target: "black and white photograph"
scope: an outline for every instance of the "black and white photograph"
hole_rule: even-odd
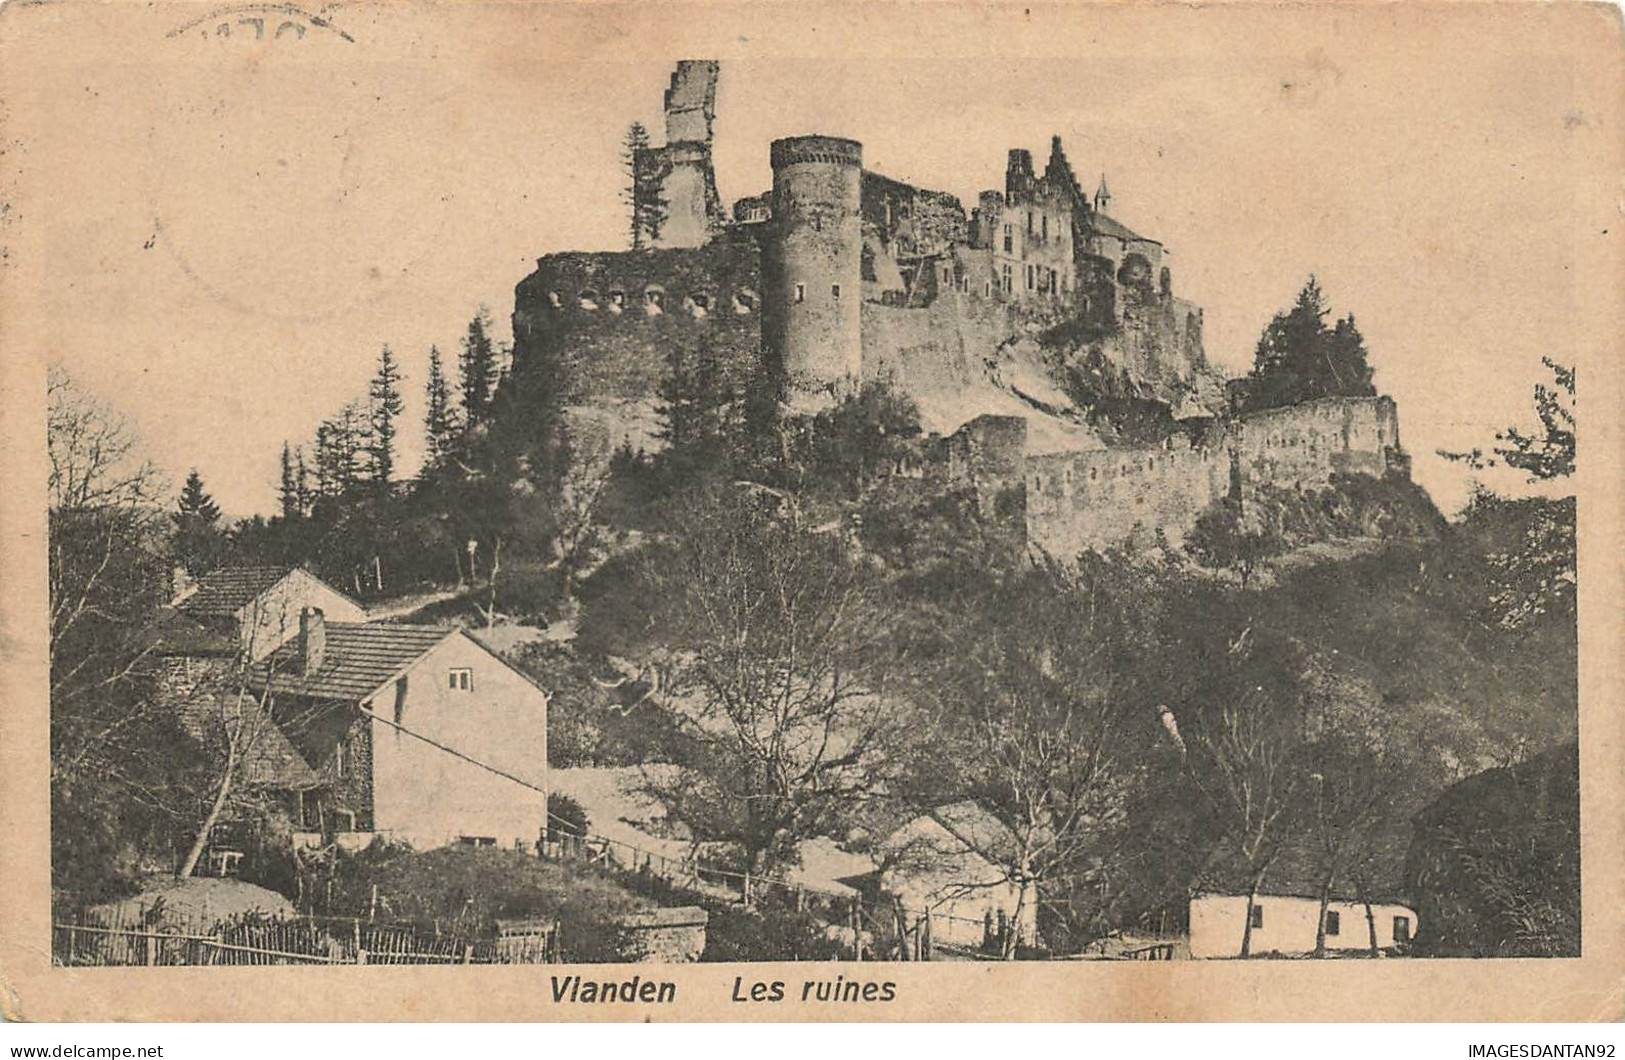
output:
[[[1618,485],[1619,408],[1618,13],[1576,5],[1370,8],[940,7],[766,8],[70,3],[4,11],[4,383],[33,412],[30,490],[9,491],[8,562],[34,570],[6,599],[7,638],[38,678],[6,703],[39,747],[37,874],[51,970],[92,994],[109,968],[159,981],[180,968],[297,968],[504,966],[533,985],[534,1018],[570,1006],[787,1006],[822,1019],[874,1019],[929,1002],[908,966],[1041,966],[1059,976],[1156,975],[1143,962],[1246,963],[1279,984],[1328,965],[1371,980],[1489,960],[1528,973],[1618,951],[1618,910],[1582,907],[1582,783],[1618,794],[1617,597],[1582,622],[1580,566],[1617,590],[1618,531],[1586,553],[1581,482]],[[673,966],[738,965],[703,997]],[[1582,649],[1608,657],[1583,693]],[[1585,831],[1617,845],[1615,819]]]

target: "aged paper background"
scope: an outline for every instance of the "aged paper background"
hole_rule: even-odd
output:
[[[295,11],[288,6],[14,1],[0,10],[0,369],[5,489],[0,494],[0,697],[0,1000],[9,1019],[815,1019],[1327,1019],[1617,1019],[1623,1014],[1625,899],[1622,858],[1621,561],[1620,341],[1625,294],[1621,29],[1618,9],[1599,5],[1354,5],[691,4],[351,3],[311,9],[343,33],[309,29],[297,50],[268,41],[223,48],[203,31],[219,13]],[[1508,224],[1508,239],[1564,245],[1576,266],[1552,350],[1570,353],[1584,379],[1579,490],[1584,957],[1574,960],[841,965],[822,971],[897,982],[897,1002],[850,1007],[730,1004],[733,977],[801,979],[809,966],[644,966],[640,971],[680,983],[675,1007],[552,1005],[549,968],[54,969],[50,966],[45,604],[44,364],[70,354],[116,385],[120,372],[173,373],[173,401],[193,400],[198,364],[163,352],[228,311],[287,321],[288,357],[322,358],[322,326],[341,317],[387,338],[388,301],[367,284],[422,265],[456,271],[456,203],[443,193],[475,166],[492,200],[568,195],[533,157],[570,153],[570,143],[515,143],[498,159],[462,148],[495,143],[505,107],[587,108],[628,63],[703,56],[738,62],[803,64],[815,99],[817,72],[886,71],[872,105],[907,90],[911,61],[956,62],[971,85],[1027,63],[1065,73],[1108,55],[1140,89],[1195,69],[1221,102],[1241,74],[1271,83],[1327,130],[1325,149],[1236,194],[1281,204],[1279,226],[1300,224],[1297,172],[1361,153],[1362,137],[1393,134],[1341,123],[1334,86],[1346,79],[1427,105],[1456,76],[1448,56],[1463,43],[1533,77],[1563,71],[1568,88],[1559,99],[1507,86],[1504,115],[1437,114],[1440,125],[1472,119],[1489,129],[1474,157],[1445,156],[1367,193],[1390,203],[1440,203],[1478,167],[1525,158],[1528,138],[1564,127],[1562,195],[1543,201],[1539,228]],[[151,107],[193,95],[192,130],[219,122],[221,149],[299,143],[318,122],[275,92],[305,78],[331,88],[331,107],[358,106],[369,93],[401,112],[423,107],[442,113],[435,143],[401,141],[386,121],[355,134],[364,148],[345,160],[348,201],[332,202],[291,183],[222,190],[197,157],[177,167],[172,128],[143,121]],[[108,226],[165,238],[151,277],[108,286],[85,232]],[[1422,238],[1411,262],[1372,262],[1372,269],[1410,268],[1458,291],[1474,287],[1476,261]],[[1439,344],[1437,366],[1406,365],[1414,377],[1458,380],[1462,358],[1484,379],[1503,369],[1493,349]],[[548,96],[528,99],[481,88],[485,81],[509,83],[515,65],[540,64],[556,75]],[[1475,393],[1437,386],[1434,407],[1401,402],[1411,439]],[[110,169],[121,175],[122,200],[84,212],[79,181]],[[1128,93],[1147,137],[1154,137],[1172,96]],[[1508,292],[1480,289],[1477,312],[1501,314]],[[1239,136],[1259,133],[1236,108],[1215,107]],[[233,409],[222,408],[216,444],[234,444]],[[263,356],[216,335],[220,358]],[[625,117],[605,108],[604,137],[617,139]],[[538,232],[532,256],[563,247]],[[909,143],[884,145],[905,169]],[[146,299],[166,307],[164,316],[133,311]],[[504,315],[502,288],[479,293]],[[1415,149],[1426,152],[1430,125],[1419,122]]]

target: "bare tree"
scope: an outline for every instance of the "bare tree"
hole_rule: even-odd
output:
[[[1040,887],[1068,890],[1077,881],[1100,882],[1110,860],[1114,834],[1125,825],[1127,799],[1139,762],[1159,731],[1157,706],[1140,696],[1131,659],[1147,639],[1146,617],[1114,569],[1097,564],[1085,569],[1046,562],[974,610],[980,619],[954,638],[939,698],[950,761],[956,763],[956,792],[989,811],[1003,827],[959,830],[956,836],[983,861],[995,866],[1019,895],[1014,919],[1018,929],[1005,937],[1002,956],[1013,959],[1018,941],[1033,943]]]
[[[898,761],[907,723],[902,706],[887,697],[886,676],[895,660],[886,630],[887,610],[832,537],[810,533],[751,498],[732,493],[709,498],[680,514],[673,547],[654,552],[644,570],[649,610],[669,621],[671,652],[664,700],[682,736],[682,777],[653,791],[702,837],[736,844],[750,871],[761,871],[792,858],[796,841],[824,834],[881,791]]]
[[[1241,957],[1251,956],[1252,911],[1264,878],[1294,831],[1304,775],[1293,758],[1293,733],[1290,723],[1262,690],[1222,707],[1208,718],[1191,743],[1191,777],[1224,831],[1225,841],[1246,873],[1248,899],[1240,950]]]

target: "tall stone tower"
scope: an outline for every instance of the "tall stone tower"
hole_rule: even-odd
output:
[[[650,244],[657,247],[694,247],[706,244],[725,221],[712,164],[713,128],[719,65],[716,60],[679,60],[664,96],[666,146],[652,149],[640,164],[654,167],[661,198],[658,211],[663,217]]]
[[[769,151],[773,173],[772,212],[775,228],[768,246],[767,297],[774,305],[767,323],[769,347],[779,354],[793,390],[840,389],[855,383],[861,372],[862,235],[861,224],[862,146],[854,140],[814,135],[775,140]]]

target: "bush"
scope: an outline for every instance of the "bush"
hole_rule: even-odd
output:
[[[805,961],[841,960],[849,956],[844,943],[827,935],[827,924],[810,914],[798,912],[791,908],[765,902],[755,909],[707,902],[710,919],[707,927],[706,946],[701,958],[703,962],[778,961],[790,960]]]
[[[572,836],[586,836],[590,830],[590,823],[587,813],[577,800],[563,793],[551,792],[547,797],[548,827],[549,831],[556,829]]]

